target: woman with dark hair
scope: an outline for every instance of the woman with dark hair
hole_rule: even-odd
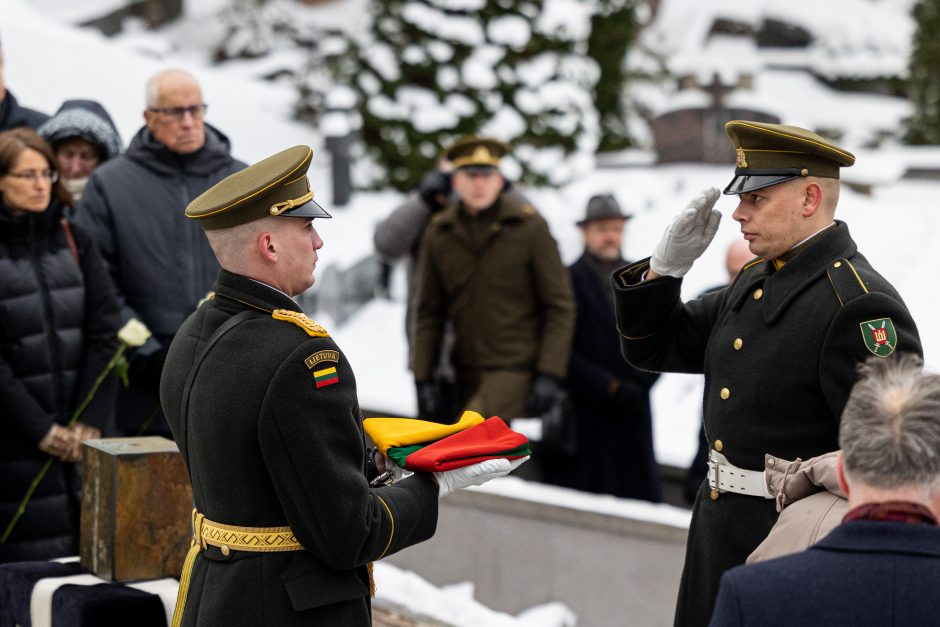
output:
[[[64,102],[55,115],[39,127],[38,132],[52,147],[56,157],[62,185],[70,192],[76,202],[80,199],[91,174],[96,167],[119,154],[122,148],[120,136],[110,116],[101,104],[92,100],[69,100]]]
[[[117,302],[104,262],[87,233],[63,219],[63,210],[73,202],[61,184],[53,150],[37,133],[25,128],[0,133],[0,429],[0,525],[6,527],[31,482],[50,455],[58,459],[42,481],[7,541],[0,545],[0,562],[53,558],[77,553],[80,480],[77,467],[83,439],[98,437],[110,418],[116,389],[113,378],[100,387],[94,399],[71,429],[64,426],[114,353],[119,319]]]

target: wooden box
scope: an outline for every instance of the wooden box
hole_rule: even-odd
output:
[[[121,582],[179,576],[191,539],[192,490],[184,464],[175,442],[161,436],[86,440],[83,452],[83,487],[80,535],[80,559],[83,566],[101,578]]]

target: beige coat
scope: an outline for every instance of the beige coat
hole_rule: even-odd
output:
[[[834,451],[808,460],[786,461],[767,454],[765,460],[765,476],[770,492],[776,496],[777,508],[780,513],[778,520],[767,537],[747,559],[747,563],[759,562],[804,550],[824,537],[841,522],[848,509],[847,497],[838,484],[836,464],[838,452]]]

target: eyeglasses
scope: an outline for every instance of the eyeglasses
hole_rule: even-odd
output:
[[[35,182],[41,179],[50,183],[55,183],[59,177],[59,172],[52,170],[44,170],[42,171],[32,170],[14,173],[7,173],[7,176],[13,177],[25,181],[30,181]]]
[[[191,114],[194,119],[201,119],[204,115],[207,109],[208,104],[199,104],[186,107],[176,107],[160,108],[148,107],[149,111],[163,115],[176,122],[182,121],[187,113]]]

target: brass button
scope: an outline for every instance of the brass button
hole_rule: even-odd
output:
[[[223,556],[228,556],[230,553],[230,548],[224,545],[220,547],[220,550]]]
[[[742,348],[743,344],[743,340],[740,338],[736,338],[733,343],[733,346],[735,350],[739,350]]]
[[[711,489],[710,496],[711,500],[717,500],[719,496],[719,492],[715,489]]]
[[[727,388],[722,388],[720,392],[720,396],[722,400],[727,400],[730,396],[730,390]]]
[[[720,439],[716,439],[714,443],[714,449],[718,452],[722,452],[723,448],[723,443]]]
[[[760,288],[759,288],[754,291],[753,296],[754,300],[759,300],[762,296],[764,291]]]
[[[841,267],[841,261],[837,261],[834,263],[834,267],[837,268]]]

